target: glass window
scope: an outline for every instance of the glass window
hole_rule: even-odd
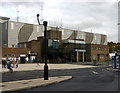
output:
[[[10,38],[11,41],[16,41],[16,38]]]
[[[99,47],[98,50],[102,50],[104,49]]]
[[[70,34],[70,32],[66,32],[66,34]]]
[[[6,44],[6,40],[3,40],[3,44]]]
[[[96,58],[94,54],[93,56],[93,60],[97,59]]]
[[[19,44],[19,48],[23,47],[21,46],[23,45]]]
[[[53,40],[52,39],[48,39],[48,47],[52,47],[52,44]]]
[[[104,55],[100,55],[100,59],[104,59]]]
[[[107,50],[107,48],[104,49]]]

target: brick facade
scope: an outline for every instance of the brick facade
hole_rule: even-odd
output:
[[[25,48],[27,49],[19,48],[2,48],[2,57],[6,58],[7,60],[9,56],[10,57],[20,57],[21,54],[25,54],[27,58],[29,49]]]
[[[90,44],[86,45],[86,57],[87,61],[91,61],[89,62],[93,61],[94,58],[96,61],[105,61],[106,57],[106,56],[109,52],[109,46],[107,45],[101,45],[93,44]]]

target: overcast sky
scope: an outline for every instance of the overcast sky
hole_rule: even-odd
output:
[[[50,26],[61,26],[62,23],[62,27],[66,28],[79,30],[89,32],[104,34],[106,34],[108,38],[108,41],[111,41],[118,42],[118,25],[117,27],[118,19],[118,0],[77,0],[29,0],[29,2],[24,0],[19,0],[21,1],[15,0],[0,0],[0,16],[10,17],[11,22],[12,21],[16,21],[17,17],[17,11],[19,11],[19,21],[22,22],[29,23],[38,24],[36,19],[36,15],[39,13],[42,19],[47,20]],[[42,7],[42,14],[41,11],[41,5]]]

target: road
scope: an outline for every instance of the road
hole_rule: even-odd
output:
[[[120,89],[120,85],[119,87],[120,82],[119,77],[120,79],[120,72],[109,71],[104,67],[99,67],[97,68],[87,68],[79,69],[63,70],[51,70],[49,71],[49,75],[50,77],[59,76],[72,76],[74,77],[70,80],[55,84],[42,87],[32,88],[33,89],[28,89],[17,91],[14,92],[32,91],[119,91]],[[43,71],[24,71],[20,72],[14,72],[13,74],[7,73],[3,73],[2,78],[3,82],[5,82],[17,80],[23,80],[37,78],[43,77],[44,73]]]

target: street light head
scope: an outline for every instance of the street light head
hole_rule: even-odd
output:
[[[47,26],[47,21],[44,21],[43,24],[45,26]]]
[[[37,14],[37,17],[39,17],[39,14]]]

